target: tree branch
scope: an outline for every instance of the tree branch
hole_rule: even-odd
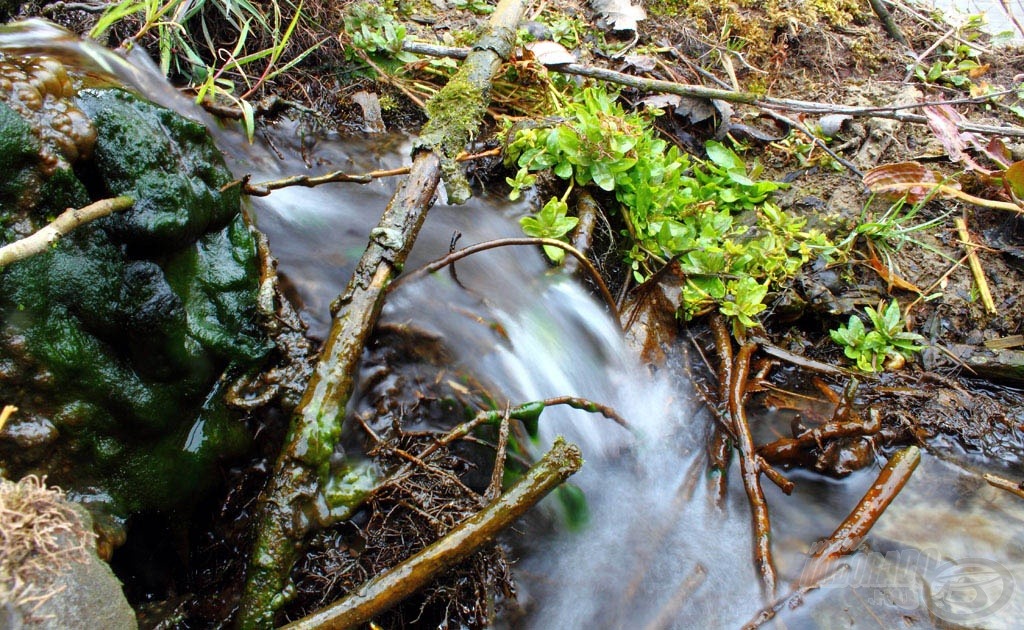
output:
[[[44,252],[62,237],[81,226],[116,212],[131,208],[135,202],[131,197],[123,196],[98,201],[78,209],[69,208],[49,224],[27,237],[3,246],[0,250],[0,268]]]

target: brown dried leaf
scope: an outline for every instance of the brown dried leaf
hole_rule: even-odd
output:
[[[934,193],[936,187],[942,185],[959,189],[959,183],[948,181],[941,173],[926,168],[919,163],[910,161],[906,162],[882,165],[874,168],[865,173],[863,180],[864,184],[873,192],[896,198],[905,196],[910,203],[918,203]]]

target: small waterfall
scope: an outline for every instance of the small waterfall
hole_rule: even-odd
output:
[[[483,253],[457,263],[458,282],[445,273],[403,284],[392,293],[382,315],[384,323],[414,322],[443,340],[457,362],[501,387],[509,401],[520,402],[556,395],[583,396],[615,408],[632,424],[633,434],[600,417],[566,409],[546,410],[541,422],[545,441],[560,433],[581,444],[587,463],[573,481],[586,492],[590,521],[578,531],[524,528],[519,573],[525,616],[504,623],[522,628],[737,628],[764,605],[753,564],[749,508],[734,466],[723,506],[715,506],[707,494],[703,450],[709,421],[690,408],[688,383],[667,371],[652,376],[633,356],[605,309],[572,279],[550,269],[533,248],[507,248]],[[40,20],[0,28],[0,51],[43,52],[74,66],[133,88],[153,100],[207,124],[239,174],[252,173],[255,182],[287,175],[344,169],[356,174],[397,165],[409,153],[406,136],[345,137],[288,123],[252,147],[237,133],[223,130],[166,83],[144,56],[130,62],[92,42],[84,41]],[[919,559],[924,552],[953,563],[980,558],[1004,568],[1010,577],[1024,575],[1024,542],[1021,509],[998,490],[978,485],[978,476],[926,457],[915,476],[872,532],[869,542],[890,560]],[[314,335],[326,334],[330,302],[345,286],[395,182],[284,189],[252,202],[257,223],[266,233]],[[860,583],[861,589],[822,589],[794,613],[780,612],[791,627],[856,625],[859,620],[880,620],[878,624],[937,623],[930,603],[944,583],[917,564],[903,562],[905,582],[892,582],[892,573],[879,573],[881,583]],[[840,483],[796,471],[797,492],[788,498],[766,483],[782,589],[799,575],[810,543],[830,534],[874,479],[875,471],[865,469]],[[460,246],[521,233],[515,220],[527,208],[483,195],[464,206],[435,206],[406,267],[411,270],[448,252],[454,232],[461,232]],[[1024,612],[1024,584],[1017,583],[1007,600],[980,622],[986,627],[1014,627]]]

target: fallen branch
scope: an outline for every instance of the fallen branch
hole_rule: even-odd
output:
[[[0,247],[0,268],[44,252],[52,246],[62,237],[81,226],[116,212],[126,210],[133,206],[134,198],[123,196],[98,201],[78,209],[69,208],[50,223],[29,236]]]
[[[523,237],[512,237],[482,242],[453,252],[426,265],[403,277],[392,285],[392,289],[400,284],[411,281],[436,272],[468,256],[484,251],[501,247],[512,246],[548,246],[560,248],[570,254],[581,263],[597,286],[610,311],[616,322],[620,321],[617,307],[615,301],[597,269],[593,264],[582,252],[565,242],[549,238]]]
[[[829,571],[834,560],[854,552],[883,513],[903,488],[920,461],[920,449],[915,446],[909,446],[893,455],[882,470],[873,484],[846,518],[836,529],[830,537],[818,545],[798,581],[799,584],[819,584],[823,575]]]
[[[412,166],[405,166],[392,169],[377,170],[361,174],[350,174],[343,171],[334,171],[320,175],[297,175],[255,184],[249,182],[249,175],[228,183],[221,187],[222,191],[241,185],[243,194],[260,197],[271,195],[273,191],[292,186],[313,187],[330,183],[354,183],[365,184],[377,179],[409,174]],[[454,161],[461,162],[499,156],[502,148],[497,148],[473,154],[463,153],[456,157]]]
[[[712,495],[716,505],[722,506],[726,492],[727,475],[732,449],[732,438],[721,423],[715,423],[708,446],[710,477],[713,487]],[[713,336],[718,357],[718,408],[722,407],[729,398],[729,390],[732,380],[732,373],[734,357],[731,337],[724,318],[717,310],[708,320]]]
[[[318,630],[353,628],[370,621],[375,616],[389,609],[427,584],[437,575],[466,558],[509,526],[531,507],[582,467],[582,454],[576,446],[558,438],[551,450],[501,497],[472,517],[456,526],[443,538],[388,571],[369,580],[345,598],[309,616],[286,626],[286,630]]]
[[[887,118],[903,122],[927,124],[929,119],[925,115],[905,113],[906,109],[925,107],[931,103],[919,103],[910,105],[862,107],[763,96],[754,93],[728,90],[640,77],[610,70],[574,64],[553,64],[546,67],[551,71],[587,77],[629,87],[646,92],[674,94],[694,98],[717,100],[750,105],[763,108],[815,114],[839,114],[855,117]],[[465,49],[414,42],[404,42],[403,50],[416,54],[441,57],[464,58],[468,51]],[[1024,128],[1016,126],[999,127],[959,121],[955,126],[962,131],[1017,137],[1024,137]],[[984,102],[992,96],[967,100],[963,102]]]
[[[750,428],[746,417],[744,405],[746,393],[746,384],[750,366],[750,359],[757,347],[756,343],[747,343],[740,348],[733,363],[728,402],[740,453],[740,466],[742,478],[751,508],[754,530],[755,560],[763,581],[764,590],[768,599],[774,598],[776,587],[776,574],[772,558],[771,545],[771,528],[768,510],[759,478],[761,470],[758,463]]]
[[[310,530],[345,519],[357,508],[360,500],[330,506],[321,491],[331,477],[331,458],[341,434],[346,408],[354,387],[355,373],[365,345],[380,312],[387,287],[402,268],[423,223],[444,170],[454,166],[454,157],[463,151],[481,123],[492,78],[512,50],[516,28],[523,12],[522,0],[501,0],[490,19],[489,31],[449,83],[427,105],[429,120],[422,130],[408,178],[397,189],[376,227],[370,233],[370,240],[343,295],[339,297],[325,345],[304,394],[291,419],[289,430],[268,484],[260,498],[255,519],[256,534],[236,623],[241,628],[272,627],[276,611],[286,602],[288,577]],[[462,111],[452,106],[457,101]],[[347,471],[333,471],[343,476]]]

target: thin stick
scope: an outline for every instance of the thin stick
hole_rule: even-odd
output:
[[[722,506],[726,491],[727,473],[732,446],[730,437],[721,424],[715,424],[708,448],[710,470],[710,479],[713,485],[712,495],[717,506]],[[716,311],[708,321],[714,338],[716,351],[718,355],[718,409],[726,404],[732,379],[733,357],[733,350],[731,337],[723,316]]]
[[[305,175],[297,175],[269,181],[253,184],[248,181],[248,176],[228,183],[221,187],[221,191],[240,185],[244,194],[261,197],[270,195],[272,191],[293,186],[311,187],[331,183],[339,183],[343,182],[365,184],[377,179],[409,174],[412,166],[405,166],[392,169],[377,170],[362,174],[351,174],[341,171],[334,171],[317,176]],[[455,158],[457,163],[501,155],[501,147],[473,154],[463,153]]]
[[[925,115],[907,113],[903,110],[928,106],[927,102],[895,106],[861,107],[763,96],[749,92],[734,91],[639,77],[606,69],[574,64],[546,66],[551,71],[588,77],[649,92],[676,94],[695,98],[714,99],[766,108],[816,114],[841,114],[857,117],[887,118],[905,122],[927,124],[929,119]],[[404,42],[403,50],[423,55],[462,58],[468,53],[468,49],[432,45],[418,42]],[[1018,137],[1024,137],[1024,127],[985,125],[967,122],[957,122],[956,127],[962,131]],[[976,99],[965,99],[965,102],[986,102],[987,97]]]
[[[876,15],[880,20],[886,33],[895,41],[905,46],[909,47],[910,45],[885,5],[881,0],[869,0],[870,4]]]
[[[287,630],[319,630],[353,628],[368,622],[375,616],[389,609],[427,584],[438,574],[456,564],[490,541],[540,500],[582,467],[582,454],[576,446],[558,438],[550,451],[499,499],[455,527],[443,538],[388,571],[373,578],[354,590],[345,598],[307,617],[285,626]]]
[[[615,301],[595,266],[584,254],[569,244],[556,239],[527,237],[516,237],[486,241],[450,253],[400,278],[392,284],[391,289],[403,283],[434,273],[463,258],[484,251],[501,247],[530,245],[531,246],[545,245],[559,248],[569,253],[581,263],[597,286],[611,313],[616,322],[620,321],[619,313]]]
[[[486,501],[494,501],[500,496],[504,472],[510,423],[510,406],[506,405],[505,413],[503,414],[499,427],[498,443],[496,447],[495,461],[493,466],[491,480],[485,495]]]
[[[967,253],[969,266],[983,304],[989,314],[996,314],[997,310],[987,282],[985,274],[977,255],[976,246],[971,237],[965,220],[961,216],[955,219],[955,225],[961,240],[964,244]]]
[[[29,236],[3,246],[0,250],[0,268],[44,252],[53,245],[62,237],[81,226],[116,212],[126,210],[133,206],[135,200],[130,197],[122,196],[98,201],[78,209],[69,208],[50,223]]]
[[[18,411],[18,407],[11,405],[5,405],[0,413],[0,431],[2,431],[7,422],[12,415]]]
[[[747,343],[741,347],[734,361],[729,396],[729,410],[734,423],[734,429],[739,443],[741,472],[744,485],[751,507],[754,530],[755,560],[762,577],[765,594],[769,600],[774,598],[776,586],[776,574],[773,564],[771,548],[771,530],[769,514],[759,476],[760,471],[749,425],[746,418],[744,405],[745,393],[745,386],[749,372],[751,356],[758,346],[754,343]]]
[[[829,570],[833,560],[854,552],[883,513],[903,488],[920,461],[920,449],[915,446],[910,446],[895,453],[889,460],[873,484],[846,518],[836,529],[833,534],[816,548],[798,581],[801,584],[815,584],[820,582],[822,574]]]
[[[1024,482],[1018,483],[990,473],[985,473],[983,476],[987,483],[995,487],[1012,493],[1021,498],[1024,498]]]

